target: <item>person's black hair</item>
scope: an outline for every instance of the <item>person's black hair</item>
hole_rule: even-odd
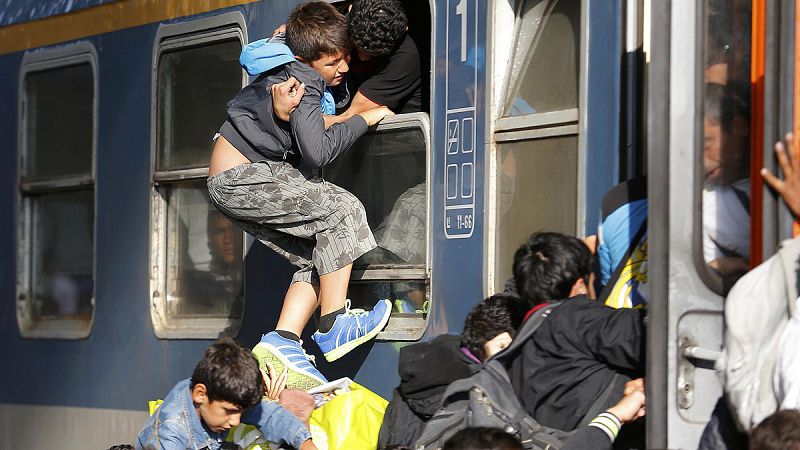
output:
[[[484,427],[469,427],[461,430],[448,439],[442,450],[523,450],[522,445],[518,439],[512,435],[498,428]]]
[[[574,237],[552,232],[536,232],[515,252],[513,270],[515,283],[520,297],[532,307],[548,301],[554,301],[567,298],[575,282],[582,278],[588,285],[591,269],[591,255],[587,246],[580,240]]]
[[[705,83],[704,113],[704,117],[708,119],[716,124],[720,124],[724,131],[731,131],[733,124],[734,117],[743,117],[749,124],[750,112],[750,107],[749,103],[750,89],[749,84],[734,81],[730,81],[727,85],[722,85],[715,83]]]
[[[513,338],[525,314],[525,309],[518,298],[508,295],[496,294],[476,304],[465,320],[464,328],[461,338],[461,345],[466,348],[481,361],[485,360],[484,344],[504,332],[508,332]]]
[[[241,346],[229,338],[221,338],[206,350],[205,354],[195,368],[191,378],[191,387],[194,388],[198,384],[205,385],[208,398],[212,401],[219,400],[229,402],[244,409],[248,409],[259,402],[263,394],[263,379],[256,359],[250,350]]]
[[[349,53],[351,45],[347,32],[347,19],[330,4],[322,1],[299,4],[290,14],[286,23],[285,43],[295,55],[300,57],[305,62],[309,64],[327,55],[334,55],[340,52]]]
[[[134,449],[133,445],[127,444],[120,444],[116,445],[110,446],[108,450],[134,450]]]
[[[765,419],[752,431],[749,441],[749,450],[800,450],[800,411],[794,410],[780,410]]]
[[[375,57],[381,57],[389,54],[397,48],[406,32],[408,21],[404,10],[399,0],[355,0],[348,15],[348,31],[352,44],[357,50],[365,52]]]
[[[381,450],[412,450],[408,447],[403,445],[397,444],[389,444],[381,448]]]

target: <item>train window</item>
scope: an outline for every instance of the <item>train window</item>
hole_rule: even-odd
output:
[[[724,3],[707,0],[705,4],[705,15],[702,118],[702,152],[697,152],[702,161],[702,190],[701,194],[702,212],[700,219],[702,226],[698,234],[703,262],[707,269],[704,277],[717,292],[725,293],[739,277],[749,270],[750,250],[750,37],[750,1],[737,1]]]
[[[571,0],[544,1],[540,0],[528,0],[523,3],[520,18],[511,77],[512,81],[505,112],[505,116],[516,116],[574,108],[578,107],[578,91],[580,23],[580,1]]]
[[[88,336],[91,329],[94,310],[94,222],[95,209],[94,162],[96,134],[96,55],[90,44],[82,43],[68,49],[27,55],[23,61],[21,101],[21,164],[19,190],[20,198],[18,261],[18,318],[21,334],[26,337],[59,338],[80,338]]]
[[[154,328],[158,336],[164,338],[216,337],[221,333],[234,334],[241,322],[244,302],[243,276],[244,268],[243,255],[244,233],[211,205],[206,188],[207,167],[215,133],[225,118],[226,104],[241,88],[246,80],[238,62],[244,38],[239,28],[225,30],[170,37],[160,41],[156,59],[154,178],[152,200],[153,211],[151,253],[153,268],[151,279]]]
[[[427,113],[413,113],[400,115],[385,119],[377,128],[358,140],[350,149],[325,168],[324,177],[356,195],[364,205],[369,223],[373,231],[378,247],[355,261],[349,293],[354,305],[371,308],[379,299],[387,298],[393,301],[393,315],[386,329],[377,338],[391,340],[417,340],[424,330],[429,294],[429,230],[428,166],[430,143],[430,127]]]
[[[577,0],[526,0],[517,10],[516,39],[509,76],[509,87],[502,116],[497,120],[495,140],[498,144],[495,154],[494,211],[494,290],[502,290],[506,280],[511,277],[514,251],[535,231],[556,231],[574,235],[578,228],[579,166],[578,121],[581,33],[581,2]]]

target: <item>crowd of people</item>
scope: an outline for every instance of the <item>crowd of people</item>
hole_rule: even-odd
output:
[[[228,338],[217,341],[206,352],[190,377],[177,383],[145,424],[134,447],[149,449],[228,448],[228,431],[242,422],[256,426],[266,440],[304,450],[317,449],[308,423],[318,399],[306,392],[329,382],[305,351],[299,335],[319,307],[319,328],[311,337],[331,362],[376,336],[386,326],[393,305],[382,299],[368,311],[352,309],[346,295],[354,261],[378,245],[357,197],[317,175],[319,170],[345,151],[374,124],[395,113],[421,110],[420,54],[408,32],[408,21],[399,0],[355,0],[346,16],[325,1],[300,4],[274,36],[245,46],[240,62],[255,79],[229,102],[227,119],[218,132],[209,168],[208,188],[211,201],[225,219],[247,232],[298,267],[285,296],[278,324],[250,351]],[[516,252],[506,291],[479,302],[468,315],[462,335],[443,335],[402,348],[399,358],[400,382],[387,409],[376,447],[387,449],[415,448],[433,426],[438,426],[455,382],[495,383],[482,388],[511,391],[510,405],[519,411],[505,429],[464,423],[448,430],[444,450],[533,448],[513,425],[526,421],[535,424],[536,435],[562,449],[644,448],[647,274],[647,180],[633,179],[613,188],[603,203],[602,223],[597,235],[583,239],[552,232],[535,232]],[[739,278],[746,270],[749,245],[740,232],[749,221],[747,165],[722,153],[745,154],[747,109],[729,86],[709,84],[706,89],[704,205],[704,259],[725,278]],[[752,429],[750,449],[800,448],[800,412],[781,409]],[[785,179],[764,171],[761,176],[783,197],[795,216],[800,215],[800,168],[791,137],[775,149]],[[791,342],[800,329],[800,320],[794,317],[782,341],[784,374],[799,367]],[[785,377],[775,381],[782,395],[780,407],[798,408],[800,387]],[[226,230],[219,231],[219,265],[235,256],[236,248],[224,245]],[[500,378],[479,377],[487,369]]]

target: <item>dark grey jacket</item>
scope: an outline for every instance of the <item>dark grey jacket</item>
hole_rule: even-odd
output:
[[[228,118],[221,128],[219,133],[252,162],[263,160],[286,160],[293,164],[302,163],[307,167],[314,169],[325,166],[353,144],[355,140],[367,131],[367,124],[361,116],[355,115],[343,123],[331,125],[326,131],[322,117],[321,100],[325,84],[319,74],[306,64],[298,62],[283,65],[258,76],[253,82],[241,90],[228,104]],[[270,86],[287,80],[291,75],[305,84],[305,93],[298,107],[291,115],[288,123],[281,120],[274,114]]]

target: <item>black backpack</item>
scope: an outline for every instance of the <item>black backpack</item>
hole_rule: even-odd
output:
[[[535,332],[553,310],[559,306],[562,302],[554,302],[534,312],[522,327],[510,346],[485,362],[479,371],[473,376],[451,383],[444,393],[442,407],[426,424],[414,447],[417,450],[435,450],[442,449],[446,441],[459,430],[469,427],[493,427],[503,429],[519,438],[525,449],[536,450],[559,450],[572,432],[565,432],[542,426],[528,414],[516,395],[510,381],[508,373],[502,363],[503,356],[515,351]]]
[[[489,427],[500,428],[519,438],[526,450],[560,450],[576,431],[563,431],[541,425],[529,415],[517,397],[504,364],[505,360],[514,355],[533,335],[546,319],[564,301],[557,301],[536,310],[525,322],[508,347],[487,360],[476,374],[470,377],[452,382],[444,393],[441,408],[426,424],[414,447],[417,450],[438,450],[443,448],[446,441],[459,430],[469,427]],[[585,426],[601,412],[616,388],[626,381],[624,376],[617,374],[590,407],[577,428]]]

